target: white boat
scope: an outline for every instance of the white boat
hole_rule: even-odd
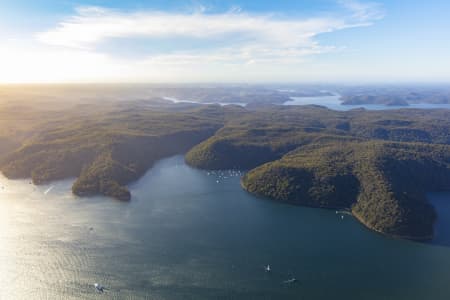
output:
[[[296,278],[292,278],[290,279],[289,279],[283,282],[283,283],[288,284],[292,284],[297,282],[297,279]]]
[[[44,193],[46,195],[55,187],[53,186],[52,186],[48,188]]]
[[[105,290],[105,288],[101,285],[97,283],[95,283],[94,286],[97,292],[103,293]]]

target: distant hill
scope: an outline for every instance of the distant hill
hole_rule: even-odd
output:
[[[392,106],[407,106],[411,104],[423,103],[430,104],[450,104],[450,87],[446,86],[404,86],[400,85],[396,86],[378,86],[373,86],[336,87],[336,88],[342,96],[341,100],[343,105],[367,105],[374,104]]]

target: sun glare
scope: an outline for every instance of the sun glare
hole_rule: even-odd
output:
[[[115,66],[109,63],[108,58],[103,55],[82,51],[62,49],[54,50],[31,48],[26,50],[15,48],[4,48],[0,50],[0,83],[37,83],[60,82],[86,82],[112,78],[115,73],[119,73]]]

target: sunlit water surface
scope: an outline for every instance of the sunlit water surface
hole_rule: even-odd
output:
[[[76,199],[70,192],[71,180],[36,187],[25,181],[9,181],[2,177],[0,183],[0,299],[7,299],[378,299],[450,299],[450,257],[448,219],[439,222],[436,244],[424,244],[386,238],[367,230],[347,214],[343,219],[334,211],[291,206],[253,197],[241,189],[238,174],[231,172],[210,173],[193,169],[185,165],[181,155],[160,161],[141,180],[131,185],[132,199],[129,204],[102,197]],[[430,198],[435,199],[444,213],[450,216],[450,194],[433,194]],[[109,289],[102,294],[96,293],[93,285],[96,281]],[[297,284],[287,285],[282,282],[293,277],[299,279]],[[267,274],[263,267],[269,263],[273,271]]]
[[[354,109],[359,109],[363,108],[367,110],[386,110],[403,109],[407,108],[412,109],[450,109],[450,104],[413,103],[406,106],[374,104],[350,105],[343,105],[341,99],[341,95],[335,93],[334,95],[326,96],[300,97],[291,97],[289,101],[284,102],[282,105],[290,106],[307,105],[318,105],[326,107],[333,110],[342,111],[346,111]],[[235,102],[201,102],[190,100],[182,100],[171,97],[162,97],[166,100],[176,103],[210,104],[218,104],[222,106],[229,105],[236,105],[244,107],[248,104],[247,103]]]
[[[354,105],[341,105],[341,96],[337,94],[330,96],[304,97],[292,97],[290,101],[283,103],[283,105],[308,105],[312,104],[324,106],[330,109],[344,111],[355,109],[364,108],[368,110],[384,110],[403,109],[407,108],[424,109],[450,109],[450,104],[440,104],[418,103],[411,104],[407,106],[383,105],[378,104]]]

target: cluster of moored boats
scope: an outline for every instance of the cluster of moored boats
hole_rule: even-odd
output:
[[[234,177],[241,177],[243,174],[243,172],[238,170],[227,170],[225,171],[209,171],[207,172],[207,176],[215,176],[216,178],[216,183],[220,183],[221,180],[223,180]]]

